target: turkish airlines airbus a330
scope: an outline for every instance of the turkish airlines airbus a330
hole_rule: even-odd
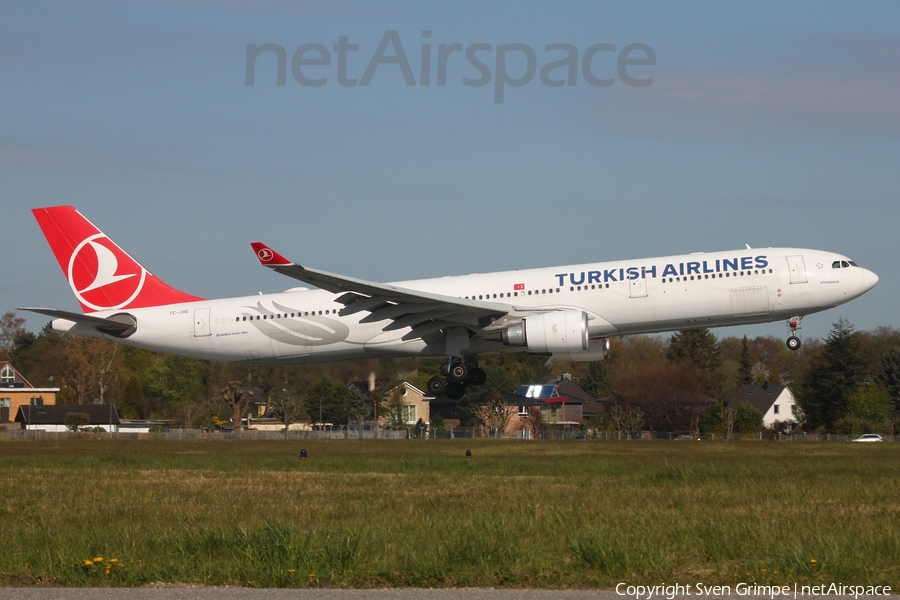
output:
[[[877,275],[841,255],[825,251],[789,248],[750,249],[440,278],[381,284],[302,267],[260,242],[250,244],[263,266],[321,289],[294,288],[282,293],[210,300],[176,291],[146,270],[71,206],[33,209],[34,214],[85,314],[42,308],[23,309],[54,317],[54,330],[97,337],[151,350],[210,360],[276,364],[299,364],[387,356],[448,356],[447,376],[430,380],[428,392],[462,398],[467,385],[482,385],[487,377],[476,361],[481,353],[520,351],[544,354],[566,361],[594,361],[607,357],[610,336],[788,320],[788,348],[797,349],[801,341],[794,335],[802,316],[837,306],[868,292],[878,281]]]

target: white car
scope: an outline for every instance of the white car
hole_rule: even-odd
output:
[[[854,442],[882,442],[884,441],[881,435],[875,434],[864,434],[859,437],[851,441]]]

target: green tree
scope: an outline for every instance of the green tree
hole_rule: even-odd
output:
[[[170,412],[187,404],[201,405],[206,395],[207,389],[207,378],[211,364],[207,361],[167,354],[158,355],[145,376],[145,381],[149,392],[159,398]]]
[[[609,395],[612,390],[612,375],[609,361],[605,360],[589,362],[587,372],[580,382],[580,387],[594,398],[601,398]]]
[[[742,339],[742,345],[738,373],[738,385],[749,385],[753,383],[753,366],[748,341],[746,335]]]
[[[698,420],[698,425],[699,433],[703,435],[716,434],[722,434],[724,431],[724,423],[723,412],[725,408],[724,402],[717,402],[702,412]]]
[[[72,394],[76,404],[87,404],[96,398],[102,403],[111,401],[122,374],[122,346],[107,340],[77,335],[67,335],[65,350],[67,358],[67,370],[63,375],[62,382]]]
[[[143,391],[139,376],[135,373],[131,373],[126,379],[122,390],[119,411],[122,416],[134,418],[134,416],[144,419],[150,417],[146,410]]]
[[[741,402],[735,408],[734,421],[734,432],[742,434],[760,433],[763,422],[763,415],[761,411],[746,402]]]
[[[689,363],[706,373],[716,384],[716,395],[721,389],[722,380],[720,370],[722,363],[719,344],[714,334],[706,328],[677,331],[669,339],[666,356],[671,363]]]
[[[358,387],[354,386],[347,387],[348,405],[348,410],[349,418],[353,420],[363,420],[373,414],[374,410],[374,404]]]
[[[350,418],[350,393],[348,388],[329,379],[322,379],[310,389],[307,402],[307,411],[312,421],[317,422],[337,424],[345,424]]]
[[[888,391],[877,385],[859,388],[849,396],[849,416],[876,424],[883,425],[890,418],[893,408],[893,401]]]
[[[865,377],[861,352],[851,324],[841,317],[834,325],[821,351],[812,358],[800,381],[797,392],[797,399],[806,420],[805,426],[810,429],[822,427],[832,427],[837,420],[847,416],[849,398]]]
[[[900,349],[895,347],[886,353],[881,360],[879,371],[875,378],[875,382],[884,388],[892,399],[894,410],[900,410]]]
[[[16,339],[25,332],[25,319],[17,316],[13,311],[8,311],[0,317],[0,359],[8,360],[15,347]]]
[[[10,359],[15,367],[34,385],[40,387],[59,387],[68,368],[68,357],[65,350],[68,336],[53,330],[49,321],[36,336],[30,332],[24,332],[17,338]]]

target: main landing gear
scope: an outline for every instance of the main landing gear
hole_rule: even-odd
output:
[[[477,362],[473,361],[466,363],[454,358],[449,364],[447,377],[433,377],[427,383],[427,392],[436,397],[446,394],[451,400],[459,400],[464,396],[468,385],[479,386],[484,384],[488,378],[485,371],[477,366]]]
[[[800,323],[803,316],[796,316],[791,318],[787,321],[787,325],[790,335],[786,342],[788,349],[795,351],[799,349],[801,345],[801,341],[795,334],[797,330],[801,328]]]

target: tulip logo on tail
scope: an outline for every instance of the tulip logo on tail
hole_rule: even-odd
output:
[[[80,302],[91,309],[96,310],[118,309],[127,306],[135,300],[143,289],[147,275],[147,271],[113,244],[105,234],[99,233],[87,238],[77,245],[68,262],[67,277],[73,291]]]
[[[270,262],[274,257],[274,252],[268,248],[263,247],[258,250],[257,255],[261,262],[266,263]]]

